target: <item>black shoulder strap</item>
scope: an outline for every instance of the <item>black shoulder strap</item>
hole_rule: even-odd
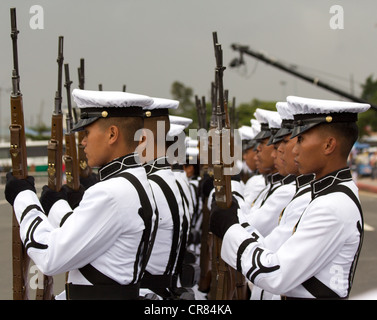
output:
[[[143,219],[145,226],[141,242],[138,249],[138,254],[134,266],[134,278],[131,283],[138,282],[141,278],[144,272],[152,250],[157,228],[158,221],[157,216],[155,222],[155,227],[152,232],[152,222],[153,210],[148,196],[144,188],[139,180],[133,175],[127,172],[124,172],[117,175],[126,179],[134,186],[138,193],[140,200],[141,206],[142,206],[139,210],[139,216]],[[139,278],[137,280],[137,267],[139,263],[138,259],[139,259],[141,250],[143,250],[142,257],[141,266],[141,270],[139,274]]]
[[[131,283],[132,284],[139,281],[144,272],[151,253],[157,229],[158,220],[157,217],[153,231],[152,230],[152,222],[153,210],[149,199],[144,188],[138,179],[133,175],[127,172],[119,174],[113,177],[122,177],[130,181],[137,191],[140,199],[141,207],[138,212],[140,216],[144,221],[145,227],[139,247],[135,263],[134,264],[134,277]],[[108,277],[89,264],[79,269],[83,276],[94,285],[106,284],[106,285],[118,283],[117,282]],[[139,277],[137,277],[137,272],[139,264],[140,251],[143,250],[142,256],[141,267]],[[156,215],[158,215],[157,208],[156,210]]]
[[[361,219],[361,223],[358,222],[356,227],[360,233],[360,240],[359,245],[349,272],[349,282],[347,298],[349,294],[352,284],[355,271],[362,245],[364,232],[363,225],[363,215],[361,206],[357,196],[353,193],[351,189],[344,185],[337,184],[320,194],[319,196],[335,192],[340,192],[344,193],[351,198],[357,207],[360,213]],[[313,276],[302,284],[311,294],[317,298],[321,299],[339,299],[340,297],[332,290],[325,285],[319,280]]]
[[[180,222],[179,209],[178,204],[175,196],[172,190],[169,186],[160,176],[151,174],[147,178],[158,184],[164,194],[169,206],[169,207],[173,222],[173,239],[168,263],[164,274],[171,274],[176,260],[178,243],[179,241]]]
[[[271,185],[271,186],[267,194],[263,200],[260,206],[261,208],[267,200],[274,192],[275,191],[283,185],[279,183],[274,189],[274,185]]]
[[[181,243],[177,260],[176,268],[174,273],[173,276],[173,281],[176,287],[178,276],[182,269],[182,266],[186,249],[187,236],[189,231],[189,224],[185,213],[183,216],[182,229],[182,236]],[[184,193],[183,189],[181,185],[177,180],[176,182],[178,187],[181,195],[187,202],[187,207],[188,205],[188,201]]]

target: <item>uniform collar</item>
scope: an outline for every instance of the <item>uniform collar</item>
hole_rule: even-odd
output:
[[[159,170],[168,169],[172,168],[171,167],[166,156],[163,156],[149,162],[143,165],[147,175],[151,174]]]
[[[100,181],[106,180],[107,179],[115,174],[128,168],[132,168],[141,166],[139,158],[137,154],[136,153],[133,153],[126,155],[113,160],[107,164],[100,168],[98,172]]]
[[[329,174],[318,180],[313,181],[312,184],[312,198],[316,197],[317,196],[322,192],[332,186],[341,183],[341,182],[350,181],[352,180],[352,176],[349,168],[348,167],[333,172]]]
[[[285,177],[281,175],[278,173],[273,173],[275,174],[270,174],[265,177],[266,182],[266,186],[268,184],[273,184],[273,185],[278,183],[282,181]]]
[[[296,179],[296,176],[294,175],[290,174],[288,175],[283,177],[281,181],[283,186],[284,185],[285,185],[293,183]]]
[[[171,166],[172,171],[176,171],[180,172],[178,171],[183,171],[184,169],[182,164],[176,163]]]
[[[301,188],[310,184],[315,178],[315,174],[311,173],[313,174],[307,174],[296,177],[296,184],[297,190]]]

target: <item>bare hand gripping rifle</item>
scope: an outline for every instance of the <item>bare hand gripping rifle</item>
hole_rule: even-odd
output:
[[[12,83],[12,90],[10,98],[11,113],[10,138],[10,152],[12,163],[12,175],[18,179],[25,179],[27,176],[27,164],[26,145],[22,95],[19,86],[20,80],[18,64],[18,53],[17,42],[18,34],[16,18],[16,8],[10,8],[11,28],[11,35],[13,47],[13,60]],[[13,212],[12,229],[12,249],[13,271],[13,300],[28,300],[28,270],[30,259],[27,255],[24,247],[20,238],[19,224]]]

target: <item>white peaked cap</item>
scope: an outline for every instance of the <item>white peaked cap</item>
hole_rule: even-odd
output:
[[[169,115],[170,124],[175,124],[184,125],[186,129],[193,121],[192,119],[185,117]]]
[[[72,93],[73,98],[77,106],[81,109],[80,120],[76,123],[72,129],[72,131],[78,131],[82,130],[87,126],[101,118],[116,117],[143,117],[143,107],[153,104],[153,99],[147,96],[127,92],[109,91],[97,91],[74,89]]]
[[[144,107],[144,109],[150,110],[157,109],[177,109],[179,105],[179,101],[170,99],[160,98],[153,97],[153,104],[149,105]]]
[[[197,141],[199,140],[193,139],[190,137],[186,137],[185,142],[186,147],[197,147],[199,142]]]
[[[241,140],[249,140],[253,139],[254,135],[253,136],[254,132],[252,128],[253,127],[247,126],[241,126],[238,130],[240,134],[241,138]]]
[[[279,114],[282,120],[292,120],[294,119],[292,111],[292,107],[291,109],[287,102],[277,102],[276,107]]]
[[[150,105],[144,107],[144,115],[146,118],[150,117],[165,116],[169,115],[169,109],[177,109],[179,105],[179,101],[170,99],[160,98],[153,98],[154,102]]]
[[[122,108],[131,107],[145,107],[153,104],[153,98],[143,95],[135,94],[127,92],[109,91],[95,91],[87,90],[75,89],[72,91],[72,95],[77,107],[82,108],[97,108],[112,107],[110,108],[118,107]]]
[[[317,125],[325,123],[339,123],[337,122],[349,123],[356,122],[358,113],[365,112],[370,108],[370,104],[341,101],[313,99],[293,96],[288,96],[287,99],[288,104],[291,109],[294,116],[294,128],[292,134],[292,138],[303,133]]]
[[[275,118],[277,120],[274,122],[279,121],[279,117],[277,112],[263,109],[257,108],[254,114],[255,118],[257,119],[260,124],[269,124],[270,120]]]
[[[369,104],[344,101],[329,100],[325,100],[306,98],[294,96],[288,96],[287,99],[288,104],[291,109],[294,115],[299,114],[316,114],[339,113],[344,113],[342,112],[351,113],[358,113],[367,111],[370,107]]]
[[[178,124],[170,123],[170,129],[167,134],[167,137],[171,137],[170,138],[178,135],[184,131],[185,127],[186,126]]]
[[[269,128],[272,129],[272,128],[277,129],[281,127],[282,120],[278,112],[272,111],[269,115],[268,120]]]
[[[250,122],[251,123],[251,127],[258,131],[259,130],[260,132],[261,126],[258,120],[254,119],[251,119]]]

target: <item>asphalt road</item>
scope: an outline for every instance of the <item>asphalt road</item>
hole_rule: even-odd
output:
[[[364,192],[360,192],[360,197],[362,204],[364,214],[365,232],[363,246],[358,265],[351,294],[349,299],[377,299],[377,252],[376,248],[377,240],[377,194]],[[12,275],[11,252],[11,226],[12,210],[9,204],[4,199],[4,185],[0,185],[0,300],[7,300],[12,299]],[[54,292],[57,294],[64,290],[65,274],[54,277]],[[31,268],[30,278],[36,276],[35,270]],[[34,292],[30,291],[31,300],[35,298]],[[40,189],[41,185],[37,185],[37,189]]]

